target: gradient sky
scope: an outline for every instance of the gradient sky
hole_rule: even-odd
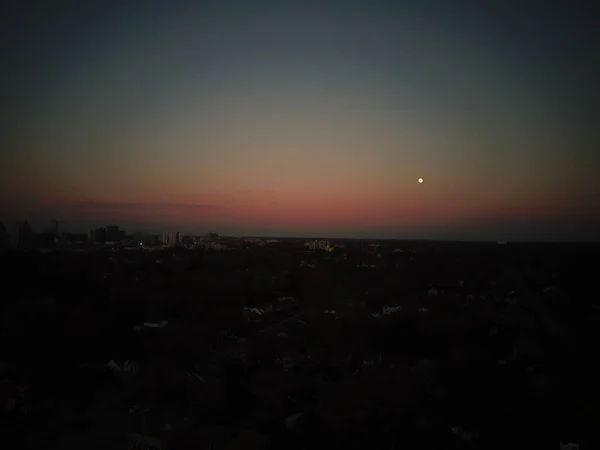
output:
[[[2,12],[2,172],[0,183],[0,220],[29,219],[35,225],[54,216],[65,230],[75,231],[116,223],[130,231],[173,229],[194,233],[215,231],[227,234],[473,239],[599,239],[600,221],[600,65],[597,14],[575,1],[563,2],[566,7],[528,7],[526,2],[388,1],[298,2],[209,1],[129,1],[14,2]]]

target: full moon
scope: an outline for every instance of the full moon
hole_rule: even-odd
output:
[[[418,178],[418,183],[422,184],[424,181],[424,179],[422,178]]]

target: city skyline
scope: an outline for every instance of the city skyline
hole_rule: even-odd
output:
[[[56,217],[62,229],[80,232],[114,223],[129,231],[201,233],[215,231],[225,235],[483,240],[600,240],[599,122],[600,76],[597,49],[598,37],[591,10],[499,2],[462,8],[442,2],[352,2],[325,7],[315,2],[277,2],[268,7],[246,2],[175,2],[169,6],[136,1],[125,4],[67,2],[50,10],[43,3],[15,4],[4,16],[2,39],[9,69],[0,75],[7,107],[0,203],[0,221],[28,220],[35,226]]]

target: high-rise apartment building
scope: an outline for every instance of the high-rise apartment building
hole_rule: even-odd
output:
[[[58,235],[59,229],[58,221],[54,219],[52,219],[49,223],[45,231],[45,232],[55,234],[53,235]]]
[[[32,243],[33,237],[33,233],[31,227],[27,221],[21,221],[13,225],[9,231],[10,239],[10,243],[12,248],[24,248],[28,246]]]
[[[181,241],[181,236],[180,232],[170,231],[166,231],[161,234],[161,243],[164,245],[177,245],[182,242]]]
[[[93,243],[103,243],[107,240],[106,237],[106,229],[104,228],[97,228],[90,230],[88,234],[88,242]]]
[[[119,226],[107,226],[106,229],[106,241],[109,242],[116,242],[120,240]]]

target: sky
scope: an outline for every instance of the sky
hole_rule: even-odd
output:
[[[27,219],[35,226],[55,217],[64,231],[81,231],[114,223],[131,232],[173,230],[196,234],[212,231],[234,235],[359,237],[483,240],[600,240],[600,61],[597,16],[585,2],[573,1],[537,6],[533,2],[401,1],[168,1],[105,1],[5,2],[0,20],[3,69],[0,78],[2,102],[0,221]]]

